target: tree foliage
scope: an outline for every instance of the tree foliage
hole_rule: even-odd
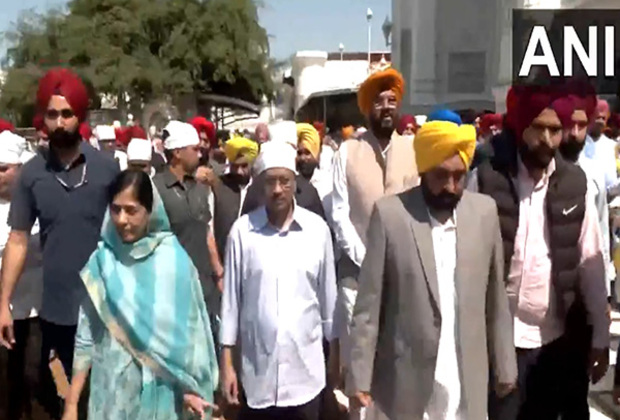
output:
[[[257,4],[251,0],[71,0],[65,13],[54,11],[43,14],[29,12],[21,16],[13,30],[6,35],[11,47],[4,62],[9,69],[0,100],[1,109],[30,117],[36,81],[48,68],[60,65],[72,67],[92,86],[93,92],[130,97],[141,105],[161,96],[174,96],[194,92],[212,92],[257,102],[265,95],[271,96],[273,88],[270,75],[267,34],[258,21]]]

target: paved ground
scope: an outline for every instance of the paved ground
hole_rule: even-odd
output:
[[[591,387],[590,394],[591,420],[606,420],[611,419],[616,420],[620,420],[620,408],[612,404],[611,392],[613,385],[613,376],[614,368],[611,366],[606,376],[600,383],[595,386]],[[4,408],[6,401],[6,372],[5,368],[6,364],[6,353],[0,350],[0,420],[7,420]],[[615,365],[616,356],[620,342],[620,313],[614,312],[612,315],[612,325],[611,329],[612,337],[612,349],[610,357],[610,362]],[[47,420],[47,416],[43,416],[40,414],[35,415],[33,420]]]
[[[617,352],[620,341],[620,313],[614,312],[612,315],[612,324],[611,328],[612,340],[612,350],[610,356],[610,363],[612,364],[607,374],[599,384],[590,388],[590,394],[591,420],[602,420],[609,419],[620,420],[620,407],[614,405],[611,396],[611,391],[613,387],[613,375]]]

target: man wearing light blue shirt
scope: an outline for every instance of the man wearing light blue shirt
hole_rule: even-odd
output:
[[[247,401],[242,408],[240,419],[284,418],[318,420],[320,408],[320,394],[326,385],[326,373],[322,339],[333,340],[332,321],[337,291],[331,234],[327,225],[320,217],[296,205],[293,198],[295,189],[295,148],[283,142],[270,142],[263,145],[256,163],[258,173],[264,178],[265,205],[237,220],[231,230],[227,245],[220,336],[222,346],[221,371],[222,392],[228,403],[239,404],[239,384],[233,362],[233,348],[239,345],[241,354],[241,377]]]

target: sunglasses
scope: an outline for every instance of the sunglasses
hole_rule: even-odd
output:
[[[64,119],[69,119],[74,117],[75,113],[70,109],[64,109],[60,110],[52,109],[48,109],[45,114],[46,118],[51,120],[55,120],[61,117]]]

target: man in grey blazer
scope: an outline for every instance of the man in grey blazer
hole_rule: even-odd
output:
[[[382,199],[375,204],[368,231],[367,253],[361,268],[358,296],[353,317],[352,332],[351,369],[346,388],[354,407],[367,407],[366,420],[391,420],[486,420],[487,400],[490,365],[493,373],[492,386],[500,396],[507,395],[514,387],[517,375],[512,323],[503,276],[503,252],[497,212],[494,201],[481,195],[464,191],[465,178],[474,153],[476,134],[472,126],[443,121],[431,121],[422,126],[413,142],[422,185],[398,195]]]

